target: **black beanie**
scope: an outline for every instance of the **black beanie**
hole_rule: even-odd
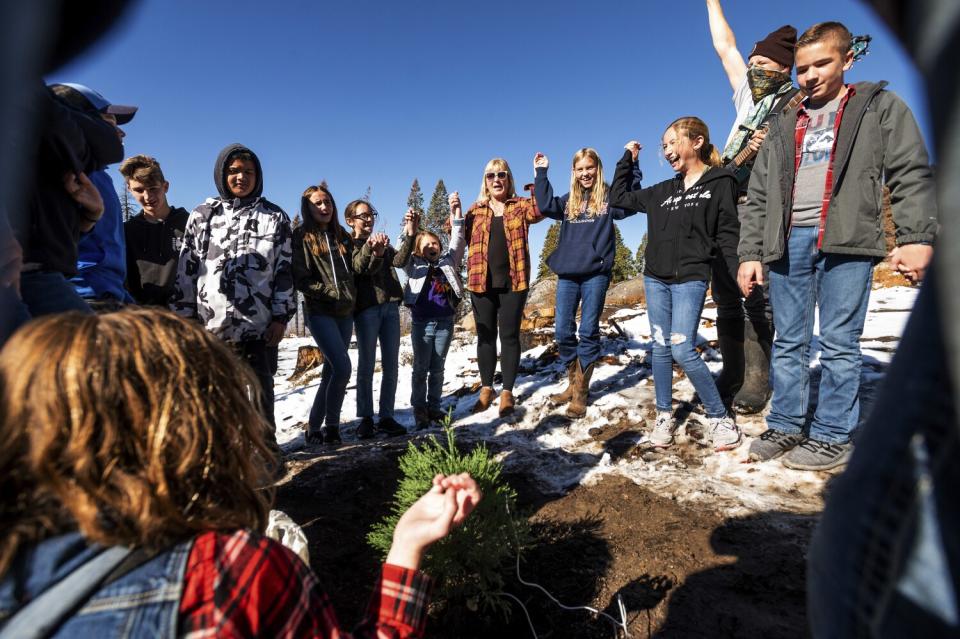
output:
[[[748,58],[757,55],[762,55],[786,67],[792,67],[794,63],[794,56],[797,33],[796,29],[789,25],[784,25],[756,43]]]

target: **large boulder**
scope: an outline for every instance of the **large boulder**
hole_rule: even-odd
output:
[[[555,277],[538,279],[531,287],[528,295],[521,324],[521,333],[552,325],[554,321],[555,315],[557,281]]]
[[[608,290],[606,297],[606,305],[619,307],[636,305],[645,303],[645,292],[642,277],[638,277],[620,282],[612,286]]]

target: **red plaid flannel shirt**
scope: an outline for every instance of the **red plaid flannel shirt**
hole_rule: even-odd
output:
[[[847,92],[840,102],[834,124],[834,138],[829,158],[829,162],[826,174],[818,234],[817,249],[821,249],[825,227],[825,224],[833,189],[834,177],[834,162],[837,143],[842,116],[848,101],[855,93],[855,86],[847,85]],[[802,102],[797,113],[797,121],[795,129],[795,164],[794,185],[801,165],[803,143],[810,118]]]
[[[321,589],[316,576],[295,554],[274,540],[243,530],[232,533],[207,532],[197,537],[188,560],[179,612],[179,635],[193,639],[220,637],[281,637],[285,638],[318,637],[337,639],[356,637],[391,639],[423,636],[430,579],[423,573],[385,564],[363,622],[351,634],[341,628],[328,597]]]
[[[528,286],[530,275],[530,256],[528,238],[529,225],[544,219],[534,205],[531,199],[516,197],[505,201],[503,218],[507,244],[512,291],[524,291]],[[465,215],[465,231],[468,242],[467,273],[467,290],[476,293],[486,292],[488,253],[488,244],[493,213],[487,204],[475,203]]]

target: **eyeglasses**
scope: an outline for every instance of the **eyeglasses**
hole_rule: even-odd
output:
[[[377,217],[377,213],[368,214],[356,215],[352,219],[357,219],[363,221],[374,221]]]
[[[499,179],[503,180],[508,177],[508,173],[505,171],[501,171],[497,172],[492,172],[484,174],[487,181],[491,181],[495,179]]]

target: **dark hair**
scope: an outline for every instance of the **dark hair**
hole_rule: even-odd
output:
[[[354,219],[356,209],[361,205],[366,205],[374,216],[378,216],[379,214],[375,207],[367,199],[357,199],[350,202],[346,207],[344,213],[344,219],[348,221]]]
[[[333,211],[328,227],[332,232],[342,255],[346,256],[348,248],[347,243],[350,237],[338,220],[338,209],[333,195],[325,184],[308,186],[302,194],[301,203],[301,216],[303,221],[304,239],[305,245],[313,254],[326,255],[329,249],[325,239],[321,241],[321,233],[317,223],[312,214],[310,196],[319,190],[329,197],[333,207]]]
[[[802,33],[796,44],[796,49],[827,40],[833,40],[842,56],[844,56],[850,51],[852,37],[851,33],[841,22],[829,21],[815,24]]]
[[[256,166],[256,162],[254,158],[253,154],[248,151],[244,150],[238,150],[229,154],[225,163],[230,164],[235,160],[239,160],[246,161],[250,162]]]

